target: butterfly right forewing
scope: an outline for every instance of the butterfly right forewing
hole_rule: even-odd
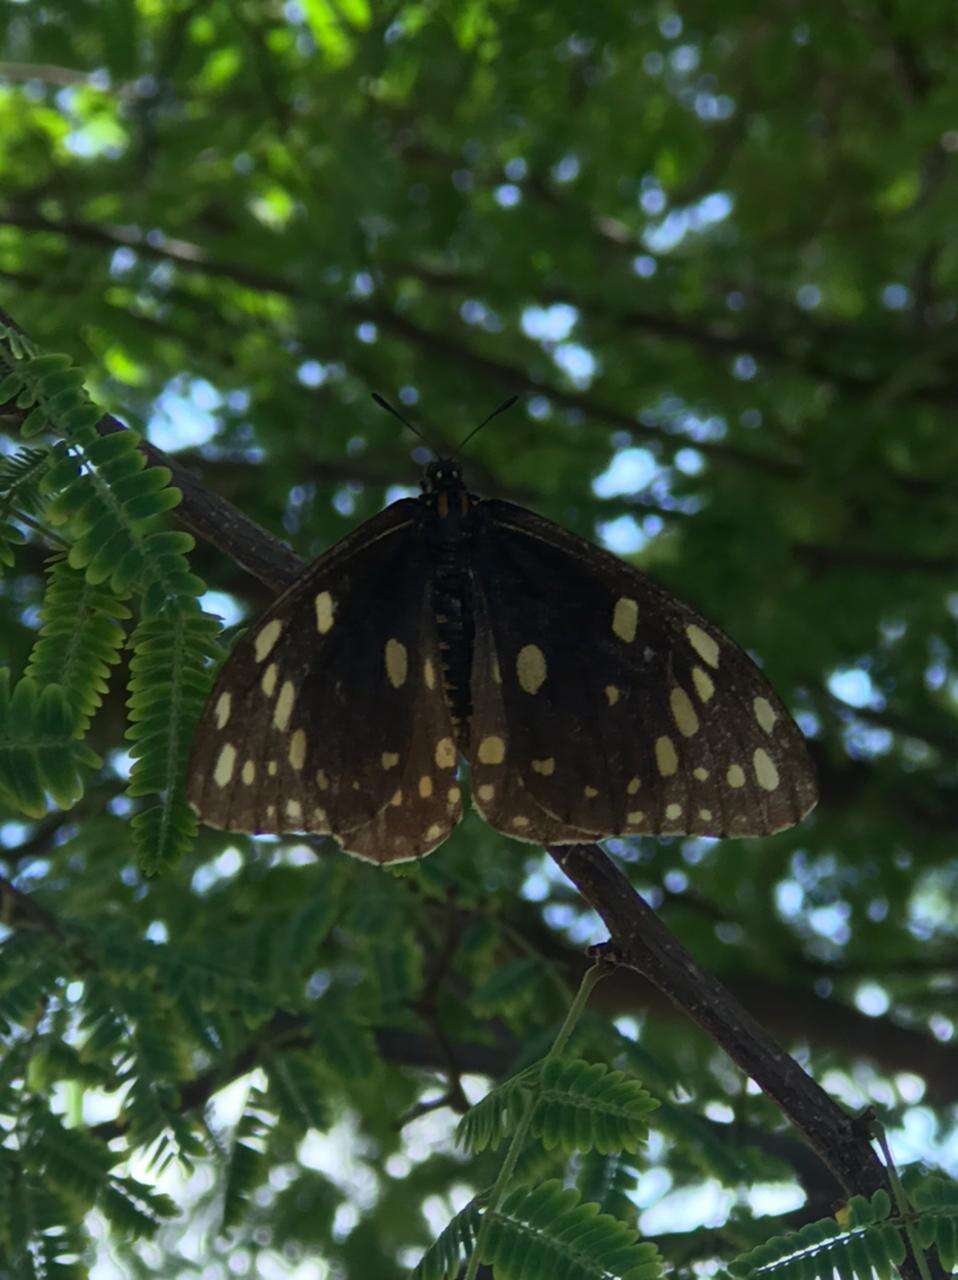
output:
[[[816,787],[801,734],[759,670],[727,636],[636,570],[549,521],[510,503],[483,502],[476,549],[477,616],[485,618],[501,681],[501,748],[490,749],[481,723],[474,723],[472,763],[476,787],[501,785],[505,771],[515,775],[533,805],[522,813],[528,838],[557,840],[550,832],[556,822],[594,836],[639,833],[723,835],[765,835],[797,822],[814,803]],[[514,835],[515,814],[506,813],[494,824]]]

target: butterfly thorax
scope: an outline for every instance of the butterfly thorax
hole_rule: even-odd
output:
[[[429,602],[436,628],[445,696],[461,749],[465,749],[472,704],[470,685],[474,642],[474,599],[471,560],[471,547],[475,526],[474,512],[479,500],[466,490],[458,464],[450,460],[438,460],[428,466],[422,485],[420,530],[426,545],[430,566]]]

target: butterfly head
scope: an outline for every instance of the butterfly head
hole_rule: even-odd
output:
[[[460,491],[464,488],[461,468],[458,462],[453,459],[438,458],[428,464],[421,482],[422,491],[427,494],[447,494]]]

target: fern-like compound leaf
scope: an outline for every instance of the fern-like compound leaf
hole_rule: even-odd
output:
[[[99,767],[100,760],[90,748],[75,739],[75,717],[67,697],[59,684],[49,684],[41,688],[29,677],[22,678],[11,691],[8,672],[0,670],[0,795],[13,807],[30,817],[39,818],[46,813],[48,795],[60,808],[69,808],[83,792],[83,767]]]
[[[498,1209],[486,1211],[490,1225],[480,1260],[491,1266],[497,1280],[657,1280],[662,1274],[662,1261],[654,1245],[638,1241],[634,1232],[625,1223],[599,1211],[597,1205],[581,1202],[578,1192],[554,1179],[534,1188],[519,1186],[508,1194]]]
[[[729,1273],[738,1280],[764,1280],[775,1276],[777,1280],[811,1280],[815,1277],[829,1277],[836,1273],[844,1279],[869,1280],[874,1274],[881,1278],[892,1277],[905,1256],[905,1245],[900,1231],[889,1219],[892,1204],[885,1190],[877,1190],[871,1198],[852,1196],[839,1218],[828,1218],[807,1224],[792,1235],[775,1237],[735,1259],[729,1266]]]
[[[456,1280],[463,1262],[469,1257],[474,1247],[480,1224],[480,1197],[475,1197],[453,1217],[431,1246],[423,1255],[412,1274],[411,1280]]]

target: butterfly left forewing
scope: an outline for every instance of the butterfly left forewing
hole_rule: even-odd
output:
[[[427,576],[416,523],[417,503],[407,500],[392,505],[318,559],[241,639],[219,674],[196,735],[189,773],[189,801],[209,825],[249,832],[307,831],[332,834],[350,851],[379,863],[419,855],[440,842],[458,812],[445,791],[427,788],[421,779],[438,771],[437,754],[444,759],[454,736],[438,679],[438,649],[426,595]]]
[[[509,503],[483,502],[476,546],[477,617],[485,620],[501,680],[502,760],[482,759],[486,725],[473,721],[473,787],[501,785],[505,769],[514,774],[533,803],[526,839],[580,839],[545,834],[555,822],[596,836],[635,833],[726,835],[765,835],[796,823],[815,803],[814,779],[801,733],[759,670],[731,639],[631,567],[546,520]],[[493,824],[508,831],[512,815],[505,813]],[[532,810],[542,813],[540,835]]]

